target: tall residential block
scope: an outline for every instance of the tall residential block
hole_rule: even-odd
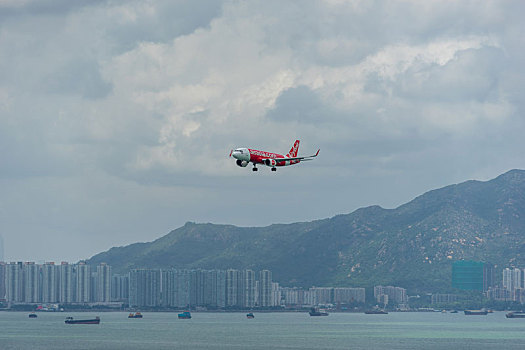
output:
[[[42,271],[42,302],[47,303],[54,303],[59,301],[59,278],[58,267],[52,262],[47,262],[41,267]]]
[[[6,277],[7,279],[6,272],[6,264],[2,261],[0,261],[0,300],[2,300],[2,301],[6,299]]]
[[[466,260],[458,260],[453,263],[452,268],[452,287],[464,290],[472,290],[485,291],[494,284],[493,271],[492,265],[483,262]]]
[[[82,262],[77,264],[77,268],[76,291],[76,303],[89,303],[91,300],[91,266],[86,264]]]
[[[23,262],[10,262],[6,267],[6,298],[8,302],[15,303],[19,303],[24,301],[23,286]]]
[[[129,277],[129,304],[133,307],[153,307],[160,306],[161,296],[161,270],[139,269],[130,270]]]
[[[263,270],[259,272],[259,286],[258,284],[259,292],[259,307],[272,307],[272,275],[271,271],[267,270]]]
[[[40,297],[39,296],[40,292],[39,285],[39,266],[32,262],[26,262],[23,266],[23,287],[22,285],[24,295],[23,302],[28,303],[36,303],[40,301]]]
[[[58,267],[58,271],[60,284],[59,291],[59,302],[65,304],[72,303],[76,301],[76,266],[72,265],[67,262],[62,262]]]
[[[100,302],[111,302],[111,267],[105,263],[101,263],[101,264],[97,266],[97,272],[96,276],[97,282],[96,284],[97,288],[96,298],[95,301]]]

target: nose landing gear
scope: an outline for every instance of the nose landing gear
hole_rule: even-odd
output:
[[[276,171],[277,170],[274,166],[273,168],[272,166],[271,171]]]

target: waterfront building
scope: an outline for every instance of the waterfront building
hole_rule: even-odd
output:
[[[391,302],[398,304],[403,304],[408,302],[408,298],[407,296],[406,289],[400,287],[390,286],[374,286],[374,296],[377,302],[385,305]],[[387,297],[385,300],[385,294]]]
[[[129,303],[129,275],[114,274],[111,278],[111,301],[116,302],[122,302]]]
[[[39,276],[39,266],[32,262],[26,262],[23,266],[23,287],[22,285],[24,295],[23,302],[28,303],[36,303],[40,301]]]
[[[231,269],[226,270],[226,306],[231,307],[240,306],[241,304],[239,293],[239,286],[241,279],[241,274],[239,270]]]
[[[131,307],[155,307],[160,305],[161,291],[161,270],[139,269],[130,270],[129,277],[129,303]]]
[[[365,288],[359,288],[340,287],[333,288],[333,304],[344,304],[361,303],[365,303]]]
[[[65,304],[72,303],[76,301],[76,285],[75,280],[76,276],[75,269],[74,265],[71,265],[67,262],[62,262],[58,267],[59,280],[60,284],[59,291],[59,302]]]
[[[96,280],[97,280],[96,286],[97,288],[96,298],[96,302],[111,302],[111,267],[105,263],[101,263],[101,264],[97,266]]]
[[[261,307],[268,307],[272,306],[272,275],[271,271],[267,270],[263,270],[259,272],[259,301],[258,305]]]
[[[482,262],[466,260],[458,260],[453,263],[452,268],[452,287],[464,290],[474,290],[485,291],[494,285],[493,265]]]
[[[6,298],[8,302],[13,303],[18,303],[23,302],[24,298],[23,287],[23,262],[10,262],[6,267]]]
[[[42,297],[41,301],[45,303],[54,303],[58,302],[59,298],[59,278],[57,270],[57,266],[52,262],[47,262],[41,267],[42,271]]]
[[[500,301],[510,301],[512,300],[512,296],[511,291],[504,287],[492,287],[485,293],[488,299]]]
[[[444,304],[442,303],[448,304],[453,303],[457,301],[457,295],[453,294],[432,294],[431,297],[431,304]]]
[[[309,289],[309,290],[315,294],[315,298],[316,304],[331,304],[333,299],[333,288],[331,287],[313,287]]]
[[[304,302],[304,290],[296,287],[291,288],[287,287],[282,287],[281,286],[280,291],[284,305],[288,307],[298,306],[302,306]]]
[[[0,262],[0,300],[6,300],[6,277],[7,279],[6,272],[6,266],[5,262],[1,261]]]
[[[281,293],[279,285],[280,284],[276,282],[272,282],[271,299],[271,306],[280,306],[281,304]]]
[[[503,287],[509,291],[511,300],[515,301],[519,300],[519,296],[516,291],[523,287],[522,277],[522,273],[521,269],[517,268],[509,269],[511,268],[505,268],[503,271],[503,276],[502,283]]]
[[[76,303],[89,303],[91,300],[91,267],[83,262],[77,263],[76,295]]]
[[[242,293],[241,292],[242,297],[242,301],[241,306],[249,308],[253,308],[256,304],[255,293],[255,283],[256,279],[254,270],[246,270],[242,271],[242,281],[241,285]]]

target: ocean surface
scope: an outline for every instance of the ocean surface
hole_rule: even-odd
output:
[[[255,319],[247,319],[244,313],[192,313],[193,318],[189,320],[178,320],[177,313],[143,312],[144,319],[128,319],[125,312],[39,313],[37,319],[28,319],[28,312],[0,312],[0,349],[127,349],[294,349],[445,349],[449,350],[468,349],[525,349],[525,319],[506,319],[504,311],[482,316],[466,316],[462,313],[390,313],[386,315],[367,315],[360,313],[332,313],[326,317],[311,317],[306,313],[255,313]],[[65,325],[64,320],[67,315],[77,318],[92,318],[98,315],[101,319],[100,325]]]

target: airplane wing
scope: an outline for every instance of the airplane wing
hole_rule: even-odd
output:
[[[268,159],[272,159],[278,162],[282,161],[299,160],[303,161],[312,160],[319,154],[320,149],[317,150],[316,154],[310,156],[296,157],[274,158],[270,158]]]

